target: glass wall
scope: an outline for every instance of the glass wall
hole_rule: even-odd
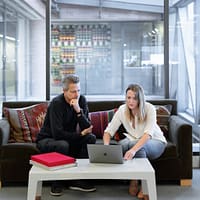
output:
[[[139,11],[135,6],[134,1],[128,4],[124,1],[124,6],[120,8],[116,0],[114,7],[110,8],[104,1],[101,6],[88,3],[81,4],[81,2],[68,3],[68,1],[61,1],[52,1],[51,12],[51,78],[50,76],[51,98],[61,92],[61,81],[64,76],[71,73],[75,73],[79,75],[81,79],[81,92],[86,95],[90,96],[103,96],[106,98],[111,95],[123,95],[126,87],[131,83],[137,83],[142,85],[147,96],[153,96],[157,98],[164,98],[165,91],[164,76],[164,38],[163,1],[158,5],[151,5],[151,10],[147,9],[142,3]]]
[[[42,2],[38,1],[34,4],[29,5],[27,1],[13,0],[8,0],[6,1],[0,1],[0,89],[0,101],[21,100],[44,100],[46,96],[46,79],[45,48],[45,38],[46,34],[45,29],[45,6]]]
[[[200,11],[200,1],[196,0],[185,1],[182,0],[178,1],[171,1],[169,9],[169,48],[170,80],[170,97],[172,98],[179,99],[178,108],[180,115],[181,115],[193,124],[194,140],[200,141],[199,139],[200,111],[200,89],[199,91],[200,83],[200,68],[199,63],[200,59],[199,55],[200,49]]]
[[[121,77],[123,81],[123,91],[127,86],[127,85],[133,82],[137,83],[143,86],[146,95],[151,96],[155,96],[159,97],[160,96],[164,97],[164,50],[163,27],[163,20],[158,20],[160,21],[130,22],[123,23],[123,29],[122,33],[123,37],[122,36],[123,56],[123,63],[122,61],[123,66],[122,71],[123,77]]]
[[[117,1],[112,1],[115,3],[109,6],[109,1],[90,2],[76,1],[69,4],[67,0],[63,1],[39,1],[1,0],[0,6],[0,101],[15,100],[40,100],[49,99],[61,92],[60,82],[63,76],[69,73],[77,73],[81,78],[81,83],[82,93],[91,96],[106,98],[105,95],[122,95],[128,84],[133,82],[142,84],[148,96],[164,97],[164,78],[163,52],[164,47],[163,36],[163,1],[154,4],[150,2],[147,4],[124,1],[123,6]],[[45,17],[46,5],[47,2],[51,2],[51,21],[50,58],[51,62],[50,71],[45,70],[50,66],[46,66],[46,26],[48,22]],[[51,81],[48,83],[49,75]],[[155,59],[156,55],[160,59]],[[50,95],[48,92],[50,87]]]

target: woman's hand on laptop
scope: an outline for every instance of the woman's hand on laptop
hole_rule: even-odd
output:
[[[104,145],[109,145],[110,143],[110,134],[106,132],[104,132],[103,139]]]
[[[90,127],[85,129],[82,131],[81,132],[82,137],[83,136],[88,134],[93,132],[92,131],[93,126],[91,125]]]

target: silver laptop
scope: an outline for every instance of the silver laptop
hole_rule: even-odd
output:
[[[88,144],[87,146],[88,150],[89,160],[91,163],[109,163],[118,164],[122,164],[124,160],[123,158],[122,147],[121,145],[112,145],[94,144]]]

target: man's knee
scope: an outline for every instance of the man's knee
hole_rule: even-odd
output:
[[[96,143],[96,136],[93,134],[89,134],[88,137],[88,142],[89,144],[93,144]]]
[[[54,145],[55,145],[55,151],[63,154],[68,155],[69,151],[69,143],[67,141],[61,140],[57,140],[59,141],[56,141]]]
[[[85,135],[82,139],[81,143],[84,144],[95,144],[96,142],[96,136],[94,134],[90,133],[90,134]]]

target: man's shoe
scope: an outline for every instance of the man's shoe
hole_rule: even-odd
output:
[[[50,194],[53,196],[61,196],[62,194],[62,188],[57,186],[52,185],[51,188]]]
[[[88,182],[81,180],[75,180],[77,181],[73,181],[71,185],[70,184],[69,189],[74,190],[86,192],[91,192],[96,191],[96,188],[88,183]]]

